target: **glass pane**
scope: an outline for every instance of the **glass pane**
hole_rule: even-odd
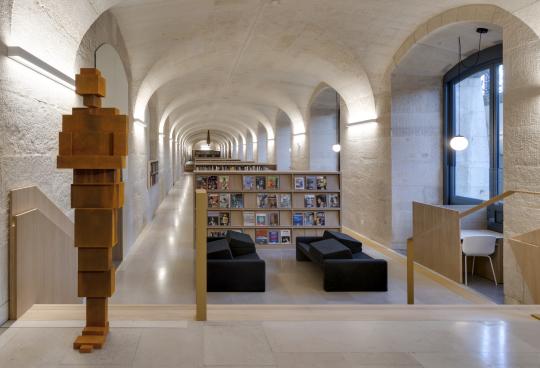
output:
[[[464,136],[470,141],[467,150],[456,152],[455,183],[455,196],[485,200],[489,199],[490,195],[490,79],[490,70],[486,69],[470,76],[454,86],[456,98],[454,102],[456,119],[455,123],[456,133]]]
[[[503,108],[504,102],[504,69],[503,65],[499,65],[498,70],[498,89],[497,93],[498,109],[498,140],[497,144],[498,152],[498,165],[497,186],[498,194],[503,193],[504,189],[503,185],[504,173],[503,169],[504,167],[504,147],[503,140],[504,112]]]

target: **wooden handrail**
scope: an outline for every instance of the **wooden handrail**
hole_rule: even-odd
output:
[[[540,195],[540,192],[529,191],[517,190],[509,190],[482,203],[465,211],[460,213],[460,218],[463,218],[467,216],[489,206],[502,200],[514,194],[523,194],[536,195]]]

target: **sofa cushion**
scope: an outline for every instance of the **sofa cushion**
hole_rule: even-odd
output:
[[[207,243],[207,259],[233,259],[233,257],[228,243],[226,239],[222,239]]]
[[[334,231],[325,231],[323,235],[323,239],[335,239],[337,240],[350,249],[352,253],[362,252],[362,243],[346,234],[340,232]]]
[[[260,258],[257,253],[252,253],[243,255],[239,256],[233,258],[236,260],[260,260]]]
[[[228,231],[226,238],[229,244],[229,246],[234,257],[236,257],[256,252],[255,244],[249,235],[243,233],[232,231]]]
[[[352,259],[352,253],[350,249],[339,242],[335,239],[327,239],[311,243],[310,249],[310,253],[318,262],[322,264],[323,260],[330,259]]]

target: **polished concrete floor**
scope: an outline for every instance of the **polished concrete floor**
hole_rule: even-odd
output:
[[[193,217],[193,179],[191,175],[185,175],[170,192],[157,211],[154,219],[140,236],[130,253],[117,270],[116,279],[116,292],[110,303],[131,304],[191,304],[195,301],[194,284]],[[258,252],[267,263],[267,291],[263,293],[209,293],[208,302],[214,304],[324,304],[332,303],[355,304],[402,304],[406,302],[405,264],[366,247],[366,253],[378,258],[385,258],[389,263],[389,291],[381,293],[369,292],[354,292],[326,293],[322,288],[322,274],[317,266],[308,262],[295,262],[295,249],[263,249]],[[462,304],[471,302],[466,297],[445,287],[422,274],[416,273],[416,302],[423,304]]]

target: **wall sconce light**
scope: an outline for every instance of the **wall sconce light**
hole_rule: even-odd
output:
[[[365,120],[351,123],[347,124],[347,126],[351,126],[363,124],[373,123],[377,123],[377,119],[367,119],[369,120]]]
[[[143,128],[147,128],[147,126],[145,122],[139,119],[135,119],[134,121],[134,125],[135,124]]]
[[[7,46],[7,56],[13,60],[30,69],[72,90],[75,90],[75,80],[69,76],[45,62],[29,52],[22,48],[17,46]]]
[[[336,153],[339,153],[341,150],[341,145],[339,144],[335,144],[332,146],[332,150]]]
[[[450,145],[453,150],[458,151],[462,151],[468,148],[469,144],[469,142],[467,138],[463,136],[459,135],[454,137],[450,140]]]

